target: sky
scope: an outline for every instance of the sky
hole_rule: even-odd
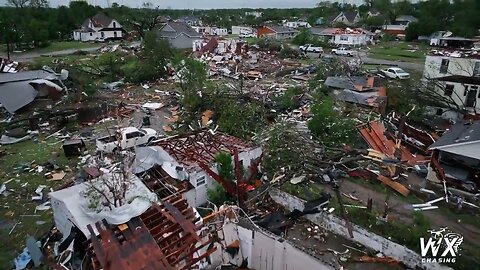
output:
[[[160,8],[185,9],[204,9],[227,8],[312,8],[318,3],[325,0],[144,0],[87,0],[88,3],[105,7],[108,1],[111,3],[116,2],[121,5],[124,5],[132,7],[140,7],[144,1],[151,2],[155,6],[160,6]],[[49,0],[51,8],[61,5],[68,5],[69,0]],[[363,3],[363,0],[332,0],[331,2],[337,1],[338,2],[342,2],[354,4],[359,4]],[[0,5],[5,5],[6,0],[0,0]]]

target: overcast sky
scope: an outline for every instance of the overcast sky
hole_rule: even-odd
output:
[[[289,8],[293,7],[304,8],[310,8],[315,6],[318,2],[326,0],[144,0],[152,3],[155,7],[159,4],[160,8],[185,9],[200,9],[223,8]],[[116,2],[119,4],[134,7],[140,7],[144,1],[143,0],[87,0],[88,3],[95,5],[106,6],[108,1],[111,3]],[[51,8],[61,5],[68,5],[69,0],[49,0]],[[363,0],[335,0],[338,2],[342,2],[356,4],[363,3]],[[0,5],[5,5],[6,0],[0,0]]]

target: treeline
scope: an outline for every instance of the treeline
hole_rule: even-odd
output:
[[[371,8],[374,8],[381,13],[381,20],[371,19],[365,19],[366,23],[370,20],[380,23],[390,23],[399,15],[414,15],[418,20],[418,22],[410,24],[407,30],[407,40],[413,40],[422,35],[428,35],[436,31],[444,30],[448,30],[459,36],[470,37],[478,35],[478,31],[480,28],[480,0],[436,0],[418,1],[418,3],[412,3],[406,0],[392,2],[391,0],[366,0],[364,5],[359,7],[359,11],[364,14]]]
[[[187,10],[181,10],[163,9],[150,5],[140,9],[123,6],[113,3],[111,8],[104,9],[98,6],[92,6],[84,1],[71,1],[69,5],[56,8],[49,8],[44,4],[10,7],[0,7],[0,43],[10,42],[15,48],[36,47],[46,46],[50,41],[61,40],[69,40],[72,36],[72,31],[80,26],[84,20],[101,11],[122,23],[127,31],[132,30],[151,30],[152,26],[150,22],[158,15],[169,16],[174,19],[187,15],[193,15],[199,17],[207,24],[229,28],[233,25],[259,25],[267,23],[278,23],[284,20],[300,19],[309,21],[313,26],[318,18],[323,17],[323,21],[328,23],[329,19],[340,11],[358,11],[363,19],[360,24],[366,26],[380,26],[385,23],[390,23],[399,15],[412,15],[418,18],[418,22],[411,24],[407,31],[407,40],[415,39],[420,35],[426,35],[439,30],[450,30],[456,35],[468,37],[477,35],[480,27],[480,0],[430,0],[413,3],[407,0],[391,2],[391,0],[365,0],[364,4],[357,6],[346,4],[322,2],[312,9],[259,9],[264,14],[260,19],[244,13],[253,9]],[[367,18],[367,12],[373,9],[380,11],[380,16]],[[44,0],[37,0],[30,3],[44,2]]]

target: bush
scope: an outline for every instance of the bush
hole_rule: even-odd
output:
[[[308,123],[308,128],[317,138],[322,144],[329,146],[338,146],[342,144],[353,144],[356,140],[357,135],[354,121],[341,115],[340,112],[336,111],[334,107],[334,103],[332,97],[318,96],[316,99],[311,111],[313,115],[312,119]]]
[[[126,81],[129,82],[136,83],[140,83],[145,81],[149,81],[155,79],[157,73],[154,68],[150,65],[145,63],[143,63],[138,60],[134,60],[129,62],[120,67],[122,73],[124,76]]]
[[[217,183],[214,183],[214,187],[210,189],[207,190],[207,196],[209,201],[218,206],[222,205],[226,202],[232,201],[231,198],[223,188],[222,186]]]
[[[282,95],[272,98],[275,103],[275,107],[280,111],[286,111],[298,108],[300,106],[298,97],[297,96],[303,93],[303,89],[300,87],[289,87]]]
[[[279,55],[280,58],[299,58],[300,56],[300,52],[290,47],[288,44],[284,44],[281,49]]]

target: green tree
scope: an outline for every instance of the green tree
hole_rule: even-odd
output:
[[[356,134],[355,123],[349,118],[345,117],[337,110],[335,110],[333,99],[328,96],[319,96],[316,99],[311,109],[313,115],[312,119],[308,122],[308,128],[322,144],[329,146],[338,146],[342,144],[351,144],[355,142],[357,137]]]
[[[215,157],[215,161],[217,165],[217,168],[219,176],[224,180],[229,181],[233,181],[234,179],[234,171],[232,157],[229,152],[219,152]]]

